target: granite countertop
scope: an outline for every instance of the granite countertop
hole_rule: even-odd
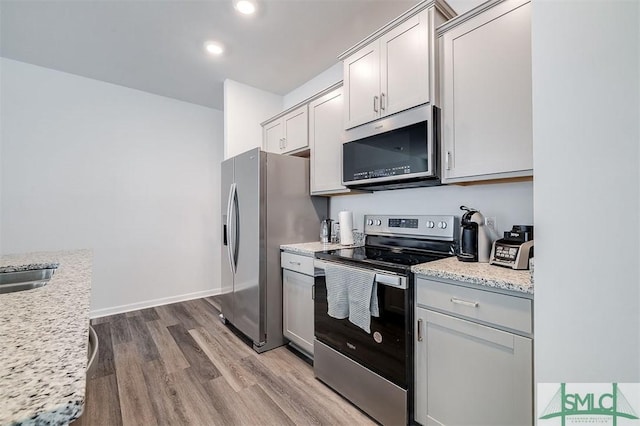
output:
[[[20,292],[0,294],[0,425],[11,424],[66,424],[80,416],[84,405],[88,345],[92,252],[87,250],[60,252],[44,252],[19,255],[8,255],[0,257],[0,272],[58,266],[47,286]]]
[[[315,252],[343,248],[349,246],[343,246],[339,244],[324,244],[320,242],[306,242],[308,243],[288,244],[284,244],[280,246],[281,250],[287,252],[309,256],[313,256]]]
[[[287,252],[309,256],[314,256],[315,253],[321,251],[356,247],[364,245],[364,241],[365,235],[355,230],[353,234],[354,238],[354,245],[343,245],[336,243],[325,244],[318,241],[292,244],[284,244],[280,246],[281,250]]]
[[[448,258],[416,265],[412,267],[412,272],[434,278],[443,278],[462,282],[524,293],[530,295],[534,295],[534,289],[532,275],[529,270],[515,270],[486,263],[468,262],[464,262],[458,261],[456,257],[450,257]]]

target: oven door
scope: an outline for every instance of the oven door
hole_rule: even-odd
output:
[[[408,389],[409,359],[410,350],[407,345],[411,342],[409,327],[411,323],[408,317],[409,297],[410,292],[407,288],[409,281],[409,277],[404,276],[405,288],[399,288],[394,285],[385,283],[382,274],[377,281],[377,291],[380,317],[371,317],[371,335],[366,332],[346,319],[338,319],[331,317],[327,314],[328,308],[326,282],[323,273],[315,278],[314,319],[315,335],[316,339],[404,389]],[[321,266],[324,261],[320,262],[316,260],[316,264]]]

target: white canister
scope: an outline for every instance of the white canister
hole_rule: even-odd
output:
[[[340,235],[340,245],[353,245],[354,242],[353,237],[353,215],[351,211],[339,211]]]

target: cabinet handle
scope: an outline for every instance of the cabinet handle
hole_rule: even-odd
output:
[[[380,109],[384,111],[385,109],[385,92],[381,93],[380,102]]]
[[[447,151],[446,156],[446,170],[451,170],[451,152],[449,151]]]
[[[418,319],[417,328],[417,339],[418,341],[422,341],[423,340],[422,331],[422,325],[423,321],[422,319]]]
[[[312,287],[312,300],[315,300],[315,284],[313,284]]]
[[[374,112],[378,113],[379,112],[378,107],[378,97],[376,94],[373,99],[373,106]]]
[[[453,303],[476,308],[480,305],[479,304],[478,302],[472,302],[459,299],[455,298],[452,298],[449,300]]]
[[[282,139],[283,143],[283,149],[286,148],[287,144],[286,139],[286,137]]]
[[[299,266],[302,264],[299,262],[289,261],[290,264]]]

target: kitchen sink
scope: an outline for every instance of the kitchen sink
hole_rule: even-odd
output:
[[[55,271],[55,269],[36,269],[32,270],[9,272],[0,272],[0,294],[28,290],[41,287],[47,284]]]

